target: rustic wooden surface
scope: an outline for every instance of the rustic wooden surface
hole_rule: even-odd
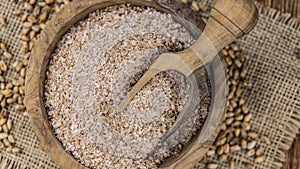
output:
[[[266,6],[271,7],[283,12],[292,14],[292,16],[297,17],[299,20],[300,22],[300,0],[256,0],[260,3]],[[283,169],[300,169],[300,135],[298,135],[294,142],[292,147],[288,153],[287,151],[287,154],[285,162]]]
[[[300,135],[298,135],[296,140],[294,142],[292,147],[288,153],[287,154],[285,162],[283,169],[300,169]]]
[[[256,0],[260,3],[266,6],[274,8],[282,12],[289,13],[290,13],[295,17],[299,18],[300,20],[300,0]]]

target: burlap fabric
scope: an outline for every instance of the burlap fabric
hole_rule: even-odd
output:
[[[233,153],[229,154],[229,158],[235,161],[237,165],[236,168],[240,169],[244,168],[245,163],[253,164],[256,169],[277,169],[282,167],[282,163],[285,158],[285,153],[290,147],[297,133],[299,133],[300,123],[300,60],[299,56],[300,48],[300,23],[295,19],[291,18],[289,14],[281,14],[275,10],[260,7],[260,19],[255,29],[248,35],[237,41],[243,52],[248,58],[245,66],[248,71],[248,78],[253,86],[247,89],[243,95],[254,117],[251,121],[252,129],[261,135],[268,136],[271,142],[269,146],[259,139],[258,144],[265,148],[265,153],[266,161],[261,164],[254,163],[254,157],[247,157],[246,153]],[[213,158],[207,158],[208,163],[217,163],[220,169],[229,169],[228,162],[220,162]],[[199,164],[199,168],[205,167]]]
[[[253,130],[257,131],[260,135],[267,135],[270,139],[272,144],[268,145],[259,141],[259,145],[265,147],[265,151],[266,161],[259,165],[255,163],[253,158],[249,158],[243,153],[230,154],[230,159],[234,159],[237,164],[237,168],[244,168],[244,163],[250,163],[261,169],[272,168],[277,169],[281,167],[285,155],[285,151],[290,148],[293,140],[300,127],[300,59],[298,58],[300,50],[300,24],[288,15],[282,15],[274,10],[264,8],[260,8],[260,19],[258,24],[254,31],[249,35],[238,41],[243,51],[248,57],[247,66],[249,79],[252,83],[252,87],[243,94],[254,116],[251,123]],[[9,106],[10,117],[14,123],[14,127],[12,133],[15,137],[17,146],[22,148],[22,153],[18,155],[9,154],[2,150],[0,154],[0,169],[42,168],[60,168],[52,162],[39,146],[38,141],[33,131],[30,123],[27,117],[22,112],[18,112]],[[0,40],[8,45],[8,49],[14,56],[13,61],[22,59],[20,39],[21,37],[21,22],[20,18],[12,15],[12,10],[18,7],[13,0],[0,0],[0,16],[5,16],[8,20],[8,25],[4,27],[0,27]],[[219,168],[228,169],[228,162],[219,162],[212,158],[207,158],[207,161],[219,164]],[[7,81],[11,80],[15,75],[11,69],[6,76]],[[200,163],[197,168],[206,168]]]

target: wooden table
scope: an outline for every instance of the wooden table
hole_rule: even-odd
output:
[[[299,18],[299,22],[300,20],[300,0],[258,0],[256,1],[266,6],[274,8],[282,12],[287,13],[291,13],[292,15],[293,16]],[[294,142],[292,147],[288,153],[287,151],[286,161],[284,165],[283,169],[300,169],[300,136],[299,134],[297,138]]]
[[[296,17],[300,19],[300,0],[258,0],[256,1],[266,6],[274,8],[282,12],[286,13],[290,13],[295,17]]]
[[[300,136],[299,134],[296,140],[295,140],[291,149],[290,150],[287,154],[285,163],[283,169],[300,169]]]

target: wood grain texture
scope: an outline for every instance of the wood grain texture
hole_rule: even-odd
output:
[[[300,169],[300,135],[298,135],[294,142],[292,147],[288,153],[286,155],[285,163],[283,167],[283,169]]]
[[[274,8],[280,11],[285,13],[289,13],[293,16],[300,19],[300,0],[257,0],[258,3],[265,5],[265,6]]]
[[[148,6],[158,9],[160,11],[173,14],[176,20],[189,28],[189,24],[177,17],[174,11],[165,6],[160,5],[157,3],[149,2],[142,0],[89,0],[81,1],[77,0],[69,4],[58,13],[55,17],[51,19],[38,40],[30,58],[30,63],[28,68],[28,72],[26,76],[25,103],[30,120],[33,124],[33,128],[40,142],[41,147],[47,152],[54,161],[64,169],[86,169],[69,154],[64,149],[53,133],[49,123],[45,107],[43,101],[43,93],[46,70],[50,57],[50,55],[55,48],[58,42],[68,29],[80,20],[86,17],[90,12],[113,5],[120,4],[129,3],[133,5]],[[226,82],[225,76],[219,76],[224,70],[222,63],[214,58],[212,69],[212,78],[214,82],[212,85],[212,91],[214,98],[211,107],[211,112],[208,116],[201,131],[199,131],[197,136],[189,143],[179,155],[168,160],[160,167],[165,168],[185,168],[192,167],[195,162],[206,152],[215,139],[225,114],[225,105],[221,104],[227,100],[221,100],[215,98],[225,98],[226,92],[224,83]],[[218,0],[222,5],[218,5],[219,15],[215,16],[214,23],[209,26],[219,28],[217,32],[212,28],[208,29],[206,35],[210,35],[211,40],[218,49],[234,40],[235,37],[238,37],[251,30],[256,23],[256,16],[257,12],[250,0],[240,0],[234,1],[238,5],[234,8],[236,4],[228,3],[233,1],[227,0]],[[199,43],[203,49],[205,44]],[[232,25],[239,25],[240,27],[236,28]],[[229,23],[228,18],[233,19]],[[210,54],[209,50],[205,53]],[[247,15],[242,15],[244,13]]]
[[[265,6],[274,8],[280,11],[285,13],[289,13],[294,17],[298,18],[300,23],[300,0],[255,0],[259,3]],[[283,169],[300,169],[300,132],[299,130],[299,134],[295,140],[290,150],[286,154],[286,158],[285,162],[283,166]]]

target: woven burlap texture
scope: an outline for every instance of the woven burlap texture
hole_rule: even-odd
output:
[[[3,149],[0,154],[0,169],[13,169],[26,168],[30,169],[53,168],[58,168],[56,164],[52,162],[46,153],[39,147],[39,143],[34,133],[30,123],[28,117],[23,115],[24,112],[15,111],[11,105],[8,109],[9,113],[9,116],[12,120],[14,125],[12,130],[12,134],[15,138],[16,142],[16,146],[22,148],[22,153],[18,155],[14,155],[6,152]],[[20,41],[21,36],[22,22],[20,17],[12,15],[12,11],[20,6],[13,0],[0,0],[0,16],[6,17],[8,25],[4,26],[0,26],[0,42],[4,42],[7,46],[9,51],[14,55],[13,59],[9,62],[5,60],[6,63],[12,63],[16,61],[22,61],[23,56],[21,51],[22,47],[21,40]],[[5,77],[7,82],[12,80],[16,76],[14,71],[10,68]]]
[[[271,142],[270,146],[261,140],[258,140],[258,145],[265,148],[264,154],[266,158],[265,163],[259,164],[254,162],[254,157],[247,157],[246,153],[238,152],[229,154],[229,159],[234,160],[236,164],[236,168],[241,169],[245,168],[245,163],[250,163],[257,169],[276,169],[281,168],[285,157],[285,152],[290,148],[294,138],[299,131],[300,125],[300,60],[299,56],[300,48],[300,23],[295,19],[291,18],[289,14],[281,14],[275,10],[260,7],[260,19],[255,29],[248,35],[237,41],[243,52],[248,58],[245,66],[248,71],[247,77],[253,85],[245,90],[243,96],[247,101],[250,111],[253,115],[251,122],[252,129],[261,135],[267,136]],[[216,163],[220,169],[229,169],[228,162],[220,162],[214,157],[208,157],[206,163]],[[204,165],[199,164],[198,168],[204,168]]]
[[[265,147],[266,162],[262,164],[257,165],[252,158],[247,157],[243,153],[230,154],[230,159],[233,159],[238,164],[236,168],[244,168],[244,163],[249,163],[254,164],[256,168],[260,168],[264,169],[269,168],[277,168],[281,167],[285,152],[291,145],[294,138],[300,127],[300,95],[299,91],[300,87],[300,60],[296,57],[300,49],[300,25],[288,15],[282,15],[274,10],[261,8],[260,11],[261,15],[258,25],[251,34],[238,41],[243,51],[248,57],[248,61],[246,66],[249,72],[248,76],[253,86],[247,90],[244,95],[254,116],[251,123],[253,130],[257,131],[259,134],[268,136],[271,140],[271,144],[267,145],[259,141],[259,145]],[[33,169],[48,168],[60,168],[53,163],[47,155],[39,146],[38,141],[32,129],[29,119],[20,112],[15,111],[12,107],[9,107],[10,117],[15,124],[12,133],[15,137],[18,147],[22,147],[22,153],[18,155],[9,154],[2,150],[0,156],[0,168],[7,169],[29,168]],[[18,7],[13,0],[0,0],[0,16],[5,16],[8,20],[8,25],[0,28],[0,41],[6,43],[10,52],[15,56],[11,62],[17,60],[22,61],[21,46],[21,20],[17,17],[12,15],[12,11]],[[211,162],[219,163],[219,168],[228,168],[227,162],[219,162],[212,158],[207,158]],[[11,80],[14,76],[14,72],[10,70],[5,77],[7,81]],[[206,167],[199,164],[199,168]]]

